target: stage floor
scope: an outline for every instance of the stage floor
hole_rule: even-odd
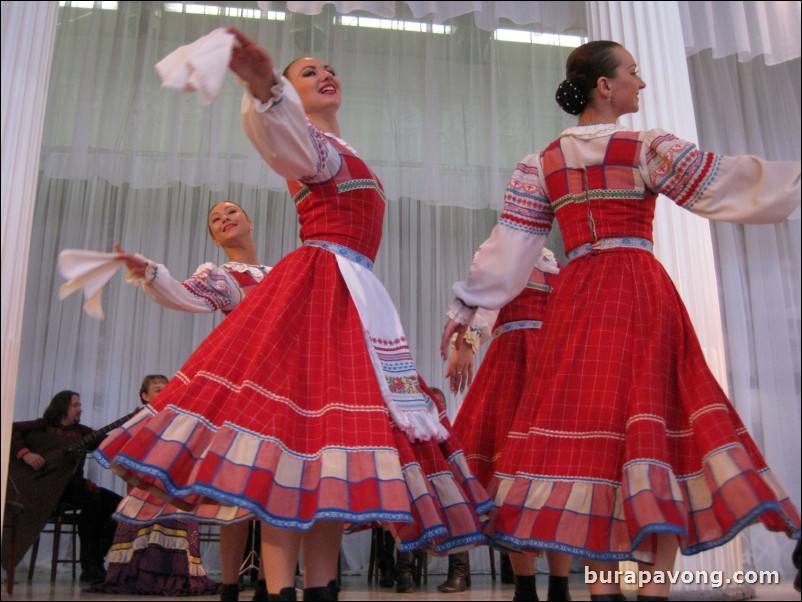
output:
[[[430,575],[427,583],[422,585],[417,592],[409,594],[397,594],[395,590],[368,583],[365,576],[343,576],[343,589],[340,594],[340,600],[366,601],[393,600],[400,602],[412,602],[425,600],[446,601],[512,601],[514,586],[491,581],[490,575],[472,575],[472,587],[467,591],[456,594],[441,594],[435,587],[444,580],[444,575]],[[144,601],[167,600],[218,600],[219,596],[186,597],[131,596],[84,593],[79,583],[71,581],[69,573],[60,573],[52,587],[49,582],[49,572],[36,572],[33,583],[27,584],[25,572],[17,575],[17,581],[12,595],[6,594],[5,573],[3,573],[2,600],[86,600],[90,601],[140,599]],[[784,577],[782,584],[754,586],[755,600],[800,601],[800,594],[793,589],[791,575]],[[704,599],[709,600],[731,600],[744,599],[744,593],[734,591],[711,590],[702,596],[689,597],[680,592],[673,593],[671,598],[675,600]],[[576,573],[570,577],[572,599],[577,602],[589,600],[589,593],[582,574]],[[547,575],[538,575],[538,592],[541,600],[546,600]],[[248,588],[240,594],[240,600],[251,601],[253,590]],[[629,600],[636,600],[636,592],[624,592]]]

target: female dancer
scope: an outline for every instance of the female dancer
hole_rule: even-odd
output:
[[[114,540],[108,555],[108,569],[104,582],[88,589],[93,593],[176,596],[184,595],[193,596],[216,594],[220,585],[208,577],[200,557],[199,532],[198,524],[191,520],[171,520],[142,526],[119,522],[114,535]],[[139,393],[141,402],[146,405],[152,402],[168,382],[167,376],[155,374],[144,377]]]
[[[340,83],[332,68],[316,58],[294,60],[282,76],[275,74],[271,55],[233,28],[239,44],[229,64],[246,86],[242,118],[246,133],[271,167],[287,178],[299,215],[303,246],[283,259],[196,351],[157,400],[150,417],[130,423],[107,439],[100,456],[136,486],[120,507],[122,520],[149,520],[155,515],[188,512],[205,521],[234,522],[256,515],[263,523],[263,554],[269,595],[295,599],[294,578],[299,549],[303,546],[305,599],[335,599],[339,551],[344,523],[369,524],[380,520],[396,532],[402,551],[428,546],[440,552],[484,542],[478,515],[492,505],[450,441],[428,389],[418,377],[396,313],[387,294],[370,271],[380,241],[384,202],[382,188],[375,176],[342,139],[336,115],[341,99]]]
[[[216,204],[210,209],[207,220],[210,235],[215,245],[223,248],[229,261],[219,266],[207,262],[198,267],[190,279],[180,282],[173,278],[167,268],[139,255],[128,254],[117,244],[114,249],[120,254],[120,260],[125,261],[128,271],[125,281],[142,287],[148,296],[161,305],[171,309],[196,313],[209,313],[219,310],[226,314],[232,311],[252,288],[272,269],[259,263],[252,235],[253,225],[245,211],[234,202],[226,200]]]
[[[166,267],[138,255],[126,254],[119,244],[114,246],[129,270],[125,281],[142,287],[147,295],[162,306],[180,311],[207,313],[219,310],[225,314],[230,313],[253,287],[257,285],[271,269],[258,261],[256,247],[252,237],[253,225],[247,213],[237,204],[228,199],[212,206],[207,216],[207,226],[213,242],[224,250],[229,260],[219,266],[209,262],[200,265],[191,278],[181,282],[173,278]],[[238,583],[243,554],[248,538],[248,520],[234,524],[220,526],[221,575],[222,579],[221,598],[225,600],[238,598]],[[267,599],[264,571],[261,567],[254,596],[257,602]]]
[[[648,563],[642,570],[671,570],[678,545],[688,555],[723,544],[755,519],[799,539],[799,517],[707,366],[690,321],[671,280],[651,253],[652,220],[658,192],[693,212],[712,219],[749,223],[780,222],[800,203],[800,163],[767,162],[753,157],[726,157],[704,152],[664,131],[633,132],[616,125],[619,116],[638,111],[638,93],[644,86],[630,52],[614,42],[599,41],[583,45],[571,53],[556,99],[566,111],[580,115],[578,126],[567,130],[542,152],[524,158],[511,177],[501,221],[475,258],[467,282],[454,285],[457,301],[451,308],[442,343],[443,353],[453,332],[464,330],[473,306],[498,307],[521,288],[556,214],[569,260],[548,305],[537,368],[524,393],[512,430],[527,432],[525,440],[510,439],[502,454],[520,459],[514,480],[498,478],[496,538],[507,545],[569,552],[585,557],[594,570],[615,568],[609,562],[627,559]],[[622,599],[618,585],[591,585],[591,595]],[[641,589],[641,595],[668,596],[668,585],[651,583]]]
[[[551,291],[558,278],[559,265],[549,250],[543,249],[522,292],[499,311],[480,310],[473,321],[481,323],[479,340],[488,340],[491,323],[493,339],[473,382],[469,383],[477,345],[465,341],[451,352],[446,376],[450,379],[452,391],[458,392],[471,385],[454,422],[453,431],[462,444],[469,467],[480,483],[488,489],[498,484],[492,480],[495,472],[500,478],[513,479],[517,461],[513,457],[502,463],[502,451],[508,438],[525,436],[525,432],[515,432],[512,427],[516,410],[522,398],[528,374],[534,369],[541,344],[540,332]],[[548,601],[553,602],[570,600],[568,584],[571,556],[557,551],[546,551],[549,567]],[[515,577],[515,592],[513,600],[537,600],[535,576],[535,557],[530,554],[509,553]],[[452,572],[452,563],[468,563],[457,555],[449,555],[449,576]],[[437,588],[441,591],[451,591],[447,582]]]

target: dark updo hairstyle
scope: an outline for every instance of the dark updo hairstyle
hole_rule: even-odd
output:
[[[52,426],[60,426],[62,419],[67,415],[71,402],[73,396],[79,396],[78,393],[68,390],[64,390],[54,395],[42,417]]]
[[[566,62],[566,78],[558,87],[555,99],[562,109],[571,115],[578,115],[582,113],[592,98],[592,90],[596,87],[599,77],[613,78],[620,63],[614,53],[614,49],[622,45],[612,41],[592,41],[578,47],[572,51]]]

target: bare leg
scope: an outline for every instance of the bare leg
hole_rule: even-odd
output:
[[[546,551],[549,569],[548,588],[547,600],[550,602],[563,602],[571,600],[568,579],[571,563],[571,555],[554,551]]]
[[[587,584],[591,595],[621,594],[621,589],[620,584],[613,577],[619,569],[619,563],[612,561],[604,562],[586,559],[585,563],[588,568],[596,573],[596,582]],[[612,581],[609,583],[600,583],[603,575],[605,581]]]
[[[546,553],[549,569],[550,576],[567,577],[569,576],[572,555],[553,551],[547,551]]]
[[[531,576],[535,575],[535,556],[527,555],[519,553],[509,553],[509,558],[516,576]]]
[[[265,569],[265,574],[268,590],[272,594],[277,594],[283,589],[289,587],[295,587],[295,575],[303,532],[294,529],[270,527],[263,520],[261,533],[262,565]]]
[[[220,528],[220,549],[222,581],[225,584],[233,584],[238,582],[239,576],[239,572],[247,539],[249,521],[244,521],[239,523],[228,525],[222,525]]]
[[[303,541],[304,575],[305,588],[322,587],[327,586],[332,580],[336,580],[338,575],[338,564],[343,532],[343,523],[339,521],[317,521],[309,531],[304,534]]]
[[[638,563],[639,571],[647,571],[653,574],[656,570],[664,573],[673,570],[675,560],[678,547],[678,540],[676,535],[664,533],[656,536],[657,540],[657,546],[654,566]],[[649,583],[642,586],[638,591],[639,595],[668,597],[670,590],[670,584],[666,578],[666,583],[656,584],[651,579]]]

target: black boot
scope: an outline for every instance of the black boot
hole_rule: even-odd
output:
[[[303,601],[337,601],[339,589],[335,580],[331,580],[327,586],[319,587],[305,588],[303,594]]]
[[[509,554],[501,552],[500,556],[501,560],[500,564],[501,566],[500,571],[502,584],[513,584],[515,575],[512,566]]]
[[[252,600],[254,602],[266,602],[269,600],[266,582],[264,579],[258,579],[257,582]]]
[[[470,572],[467,552],[452,554],[448,556],[448,571],[447,580],[443,583],[437,586],[438,591],[445,593],[452,593],[461,592],[470,587]]]
[[[395,585],[397,593],[413,593],[415,590],[415,583],[413,577],[413,552],[402,552],[398,551],[396,556],[395,573]]]
[[[286,587],[282,588],[278,594],[271,594],[267,593],[265,600],[270,601],[291,601],[293,602],[297,600],[296,587]]]
[[[513,602],[526,602],[531,601],[538,602],[539,600],[536,589],[536,576],[522,576],[514,575],[515,589]]]
[[[395,543],[392,534],[377,526],[376,530],[378,563],[379,573],[379,586],[389,588],[393,587],[395,582],[394,575],[395,571],[394,567],[395,563],[394,556]]]
[[[237,602],[239,593],[239,583],[229,584],[225,584],[225,583],[221,585],[219,592],[220,592],[220,598],[221,602]]]
[[[548,602],[570,602],[571,600],[567,576],[555,576],[549,575],[549,581],[547,599]]]
[[[792,555],[792,559],[793,563],[797,570],[793,585],[797,592],[802,591],[802,577],[800,574],[800,567],[802,564],[802,540],[798,540],[794,551]]]
[[[626,598],[621,592],[616,594],[608,594],[590,595],[591,602],[626,602]]]

